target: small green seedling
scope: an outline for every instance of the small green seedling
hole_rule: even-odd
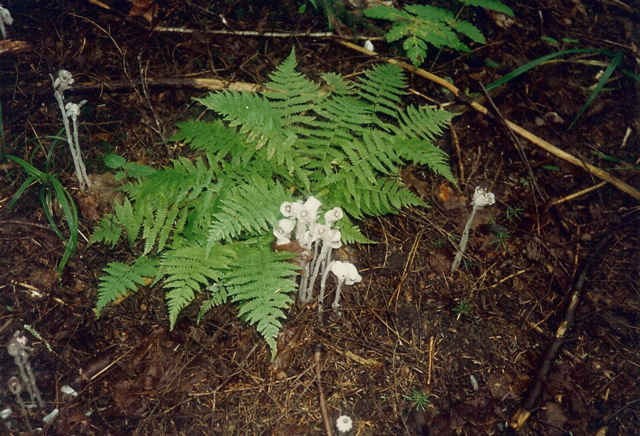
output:
[[[490,243],[495,246],[494,250],[498,252],[499,249],[506,250],[506,242],[510,237],[510,233],[508,232],[499,231],[495,233],[496,239]]]
[[[465,300],[461,300],[456,307],[452,309],[452,311],[461,314],[467,314],[471,312],[471,308],[470,304],[466,301]]]
[[[417,411],[425,411],[427,407],[431,406],[430,399],[432,396],[431,394],[427,394],[421,391],[413,390],[410,395],[403,395],[403,398],[410,402],[413,408]]]
[[[131,178],[138,179],[150,175],[156,171],[156,170],[150,167],[132,162],[127,162],[125,158],[116,154],[111,153],[104,156],[104,160],[107,167],[111,169],[119,169],[114,176],[115,181],[119,181],[126,178]]]
[[[520,220],[524,213],[524,209],[520,207],[516,206],[515,207],[511,207],[507,208],[506,212],[506,216],[507,220],[511,221],[514,220]]]

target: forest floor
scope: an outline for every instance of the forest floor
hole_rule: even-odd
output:
[[[7,383],[20,372],[10,353],[0,353],[0,434],[125,435],[326,435],[321,408],[321,390],[331,426],[341,414],[353,419],[352,435],[475,435],[515,433],[526,435],[640,435],[640,335],[639,199],[524,139],[510,135],[501,118],[507,119],[581,160],[599,167],[633,187],[640,187],[640,83],[622,70],[639,75],[640,2],[599,0],[506,0],[516,14],[509,24],[478,8],[462,17],[477,24],[488,40],[468,54],[431,51],[423,68],[479,99],[482,87],[536,58],[565,49],[594,48],[623,53],[621,63],[587,111],[570,127],[612,57],[575,52],[545,63],[505,85],[485,105],[494,116],[486,116],[453,99],[450,92],[416,74],[408,74],[413,103],[441,106],[459,112],[438,145],[448,152],[459,189],[418,166],[406,169],[402,179],[430,205],[360,222],[363,235],[378,243],[351,247],[347,255],[359,268],[363,281],[345,291],[342,315],[319,322],[314,309],[293,304],[284,325],[276,361],[254,328],[238,320],[234,305],[213,308],[198,325],[195,308],[186,309],[170,332],[162,289],[146,288],[108,308],[98,320],[95,314],[98,280],[106,263],[131,259],[124,243],[112,249],[86,243],[100,213],[79,189],[64,136],[50,77],[63,68],[73,73],[77,83],[66,94],[71,101],[87,100],[79,119],[82,149],[90,175],[107,173],[103,158],[108,152],[160,169],[183,150],[166,141],[175,131],[175,122],[198,117],[204,109],[191,99],[211,92],[192,82],[194,78],[260,84],[295,47],[301,72],[313,79],[326,72],[354,75],[385,59],[358,52],[329,37],[308,37],[305,32],[327,32],[327,19],[309,4],[302,14],[299,1],[192,1],[134,2],[158,14],[151,23],[124,1],[106,1],[111,11],[93,1],[4,0],[15,21],[7,30],[14,44],[0,54],[3,150],[55,175],[80,206],[79,249],[60,274],[56,272],[65,244],[51,229],[34,182],[12,208],[8,206],[27,176],[14,162],[3,160],[0,188],[0,344],[16,345],[15,332],[29,340],[18,361],[31,367],[43,401],[22,409]],[[476,185],[494,191],[497,201],[476,217],[463,264],[453,275],[450,270]],[[349,41],[356,34],[381,37],[379,28],[336,23],[336,31]],[[374,46],[379,54],[402,60],[401,47],[377,39]],[[70,232],[54,203],[53,213],[65,236]],[[574,319],[561,340],[553,342],[560,325]],[[56,408],[60,413],[46,424],[42,419]],[[279,38],[262,32],[287,32],[293,35]],[[70,386],[77,395],[62,392],[61,387]]]

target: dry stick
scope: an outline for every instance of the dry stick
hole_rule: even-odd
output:
[[[608,245],[613,238],[613,234],[609,233],[600,239],[591,250],[586,259],[580,267],[573,284],[573,289],[570,296],[570,300],[563,320],[556,331],[554,338],[547,349],[537,371],[533,384],[529,390],[527,396],[518,410],[509,421],[509,426],[516,431],[520,430],[531,415],[531,411],[534,407],[542,390],[543,385],[548,375],[553,363],[557,358],[567,332],[571,328],[574,321],[577,307],[580,301],[583,290],[588,274],[600,257],[602,252]]]
[[[322,384],[321,377],[321,353],[322,345],[317,343],[314,357],[316,378],[317,386],[318,384],[320,409],[324,424],[326,433],[327,436],[333,436],[332,427],[327,408],[326,398]]]
[[[640,192],[622,181],[599,168],[592,165],[564,151],[515,124],[505,119],[507,125],[518,135],[557,157],[564,160],[589,172],[599,178],[611,184],[621,191],[640,201]],[[443,87],[451,92],[461,101],[469,105],[478,112],[484,115],[489,113],[486,107],[474,101],[468,96],[462,93],[456,86],[433,74],[402,61],[390,58],[380,58],[389,63],[398,65],[404,69],[429,80]],[[337,41],[342,45],[370,56],[379,56],[378,54],[346,41]]]

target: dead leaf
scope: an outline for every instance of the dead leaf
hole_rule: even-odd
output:
[[[155,0],[133,0],[131,8],[128,15],[130,17],[140,17],[144,18],[147,22],[151,23],[157,16],[159,11],[159,6],[155,2]]]
[[[563,414],[561,407],[557,403],[553,402],[547,402],[543,407],[542,421],[543,421],[550,425],[558,428],[562,428],[566,422],[568,418]]]
[[[493,398],[497,399],[502,400],[510,396],[514,395],[512,390],[511,385],[513,381],[512,377],[508,373],[499,374],[493,373],[488,376],[487,382],[487,386]]]
[[[446,210],[463,209],[467,208],[468,199],[465,197],[457,194],[453,188],[447,184],[441,184],[439,189],[438,196],[442,202],[444,207]]]
[[[36,269],[31,272],[29,278],[30,285],[39,290],[50,290],[57,281],[59,277],[57,271],[55,270]]]
[[[278,379],[279,378],[286,377],[285,371],[289,368],[295,354],[295,350],[301,345],[303,341],[302,334],[304,330],[304,326],[299,326],[295,327],[287,326],[282,330],[277,339],[277,346],[278,352],[271,366],[271,370],[276,373]]]
[[[0,55],[8,54],[9,53],[15,54],[32,49],[31,45],[24,41],[15,41],[9,39],[5,40],[0,40]]]

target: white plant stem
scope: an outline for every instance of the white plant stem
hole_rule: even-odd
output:
[[[461,239],[460,244],[453,262],[451,271],[453,274],[461,262],[465,251],[469,236],[470,229],[474,218],[478,208],[476,205],[474,205],[470,216],[467,222],[463,231]]]

